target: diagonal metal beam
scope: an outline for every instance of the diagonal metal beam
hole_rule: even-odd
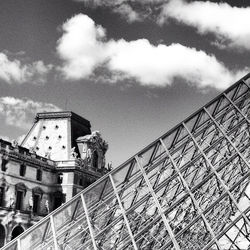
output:
[[[128,232],[132,242],[133,246],[135,250],[138,250],[133,234],[131,230],[127,216],[121,201],[117,190],[113,179],[112,176],[113,175],[109,175],[110,180],[113,188],[113,190],[115,194],[120,208],[126,225],[127,227]]]
[[[184,122],[183,125],[187,131],[189,135],[193,140],[200,151],[206,160],[210,167],[212,172],[215,174],[220,183],[226,191],[233,202],[239,211],[243,216],[249,225],[250,225],[250,222],[248,218],[242,212],[240,208],[239,207],[237,202],[233,196],[229,191],[229,189],[227,186],[221,178],[208,158],[201,147],[199,145],[185,124]],[[231,141],[227,136],[223,130],[221,129],[219,125],[214,119],[208,111],[204,108],[205,111],[213,121],[217,127],[234,148],[238,154],[240,156],[250,169],[249,164],[244,158],[238,149],[236,148],[235,147]]]
[[[58,244],[57,243],[56,234],[54,222],[53,216],[51,214],[50,219],[51,227],[53,239],[55,250],[59,250]]]
[[[194,205],[198,212],[198,213],[202,218],[205,224],[207,229],[210,233],[211,235],[215,240],[219,249],[219,250],[223,250],[222,249],[219,244],[219,243],[216,239],[216,237],[213,230],[203,213],[199,205],[189,187],[186,181],[176,164],[169,152],[166,146],[162,140],[161,138],[160,141],[166,152],[175,170],[180,178],[182,182],[182,183],[188,192],[191,199]]]
[[[81,192],[81,197],[82,203],[86,217],[87,222],[91,238],[94,250],[98,250],[97,246],[96,245],[94,234],[93,229],[89,216],[86,203],[84,197],[82,193]]]
[[[143,167],[141,165],[138,156],[135,156],[136,161],[144,178],[147,185],[156,205],[158,209],[164,224],[173,243],[176,250],[181,250],[179,245],[177,241],[166,217],[164,213],[156,195],[153,189],[149,180]]]

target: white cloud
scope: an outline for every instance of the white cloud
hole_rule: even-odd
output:
[[[198,32],[202,34],[209,33],[213,33],[218,40],[213,44],[217,44],[221,48],[225,48],[225,45],[233,47],[243,48],[249,50],[250,48],[250,30],[249,26],[250,20],[250,7],[233,7],[226,3],[220,3],[197,1],[187,2],[184,0],[171,0],[164,6],[160,19],[159,17],[160,22],[164,22],[168,18],[172,18],[180,22],[185,24],[196,28]]]
[[[57,51],[60,57],[65,62],[62,68],[62,70],[67,78],[76,79],[83,78],[91,74],[98,65],[103,62],[104,55],[103,54],[103,44],[101,41],[105,36],[105,30],[100,26],[96,26],[92,19],[85,15],[80,14],[73,17],[63,24],[62,28],[64,33],[62,37],[58,41]]]
[[[12,97],[1,97],[0,100],[0,111],[1,117],[2,115],[4,119],[6,124],[9,125],[17,127],[21,129],[29,129],[31,125],[36,114],[36,113],[40,112],[49,111],[58,111],[61,109],[54,105],[54,104],[38,102],[28,99],[20,99]]]
[[[202,88],[211,86],[220,89],[224,89],[241,76],[243,72],[231,72],[220,62],[213,55],[209,55],[202,51],[198,51],[193,48],[186,47],[180,44],[173,44],[168,46],[164,45],[152,46],[147,39],[140,39],[140,40],[128,42],[123,40],[109,43],[110,53],[109,69],[112,70],[123,72],[129,76],[135,77],[142,85],[147,85],[164,86],[172,84],[175,78],[183,78],[188,82],[196,85]]]
[[[22,61],[16,59],[12,60],[10,60],[6,54],[2,52],[0,52],[0,80],[2,80],[10,84],[17,83],[23,83],[28,82],[37,84],[41,83],[45,83],[44,82],[49,71],[51,70],[52,66],[50,65],[46,65],[41,61],[37,61],[30,64],[25,64],[21,62]]]
[[[141,39],[133,41],[127,41],[122,39],[116,40],[107,40],[104,29],[94,23],[92,19],[83,14],[79,14],[68,20],[63,26],[64,33],[58,43],[57,51],[64,63],[61,69],[68,79],[81,79],[90,77],[99,66],[104,67],[112,73],[124,78],[134,78],[142,85],[158,86],[162,87],[173,83],[175,78],[182,78],[188,82],[202,88],[207,87],[212,87],[222,89],[228,86],[245,73],[242,71],[231,71],[221,62],[216,59],[214,55],[207,54],[203,51],[199,51],[194,48],[186,47],[180,44],[176,44],[166,45],[162,44],[157,46],[152,45],[147,39]]]

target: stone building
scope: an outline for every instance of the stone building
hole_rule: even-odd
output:
[[[61,112],[56,112],[38,113],[32,127],[25,137],[20,146],[15,142],[10,142],[0,139],[0,247],[21,233],[50,212],[58,207],[63,203],[69,200],[77,193],[89,185],[109,171],[105,166],[105,156],[108,146],[98,131],[91,133],[91,126],[89,121],[72,112],[66,111]]]

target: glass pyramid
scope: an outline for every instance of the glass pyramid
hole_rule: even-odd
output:
[[[103,177],[62,206],[27,230],[17,238],[1,248],[7,250],[16,249],[33,250],[42,249],[50,250],[93,249],[97,250],[112,249],[183,249],[187,250],[200,249],[218,250],[231,249],[250,249],[250,125],[250,75],[247,75],[206,105],[124,163]]]

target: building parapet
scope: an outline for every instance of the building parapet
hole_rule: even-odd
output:
[[[15,142],[11,143],[2,139],[0,139],[0,153],[4,155],[5,158],[10,158],[10,159],[18,162],[23,161],[30,163],[28,164],[43,166],[41,167],[47,168],[52,170],[55,169],[55,162],[47,158],[38,155],[33,151],[27,149],[21,146],[20,146]]]

